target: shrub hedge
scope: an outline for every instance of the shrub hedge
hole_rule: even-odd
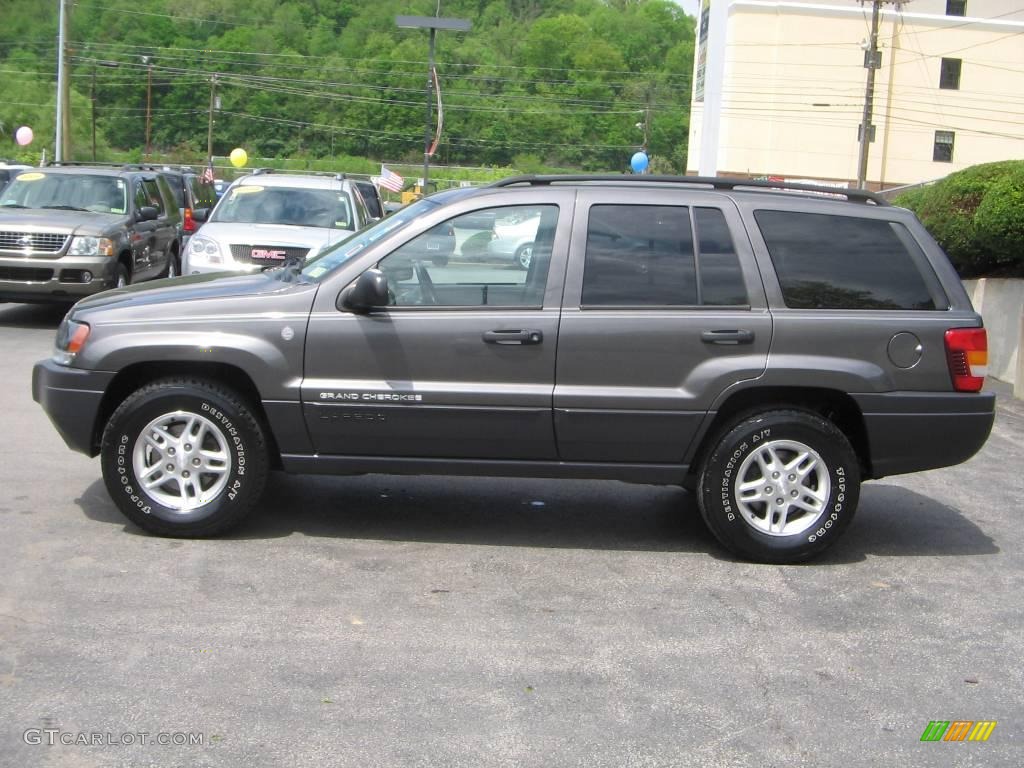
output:
[[[894,203],[913,210],[950,257],[961,276],[970,278],[994,275],[1005,277],[1024,276],[1024,159],[977,165],[955,173],[932,185],[910,191],[896,198]]]

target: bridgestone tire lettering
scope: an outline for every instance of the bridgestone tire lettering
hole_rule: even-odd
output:
[[[860,465],[848,439],[833,423],[814,413],[800,410],[775,410],[741,416],[715,435],[702,463],[696,492],[701,513],[710,530],[723,545],[738,556],[755,561],[773,563],[795,563],[813,558],[833,544],[852,521],[859,497]],[[744,482],[739,470],[750,453],[769,441],[792,441],[801,443],[819,454],[830,481],[829,493],[820,516],[807,530],[789,535],[770,534],[753,526],[735,506],[737,484]],[[749,476],[749,461],[743,471]]]
[[[101,460],[105,482],[112,499],[126,517],[141,528],[158,535],[184,537],[202,537],[216,535],[239,523],[258,501],[263,491],[269,464],[264,427],[255,410],[236,393],[214,381],[188,377],[157,380],[136,390],[122,402],[109,419],[101,442]],[[133,450],[140,433],[151,421],[164,414],[180,412],[194,413],[212,422],[222,432],[228,446],[227,482],[219,492],[195,508],[183,509],[164,506],[167,497],[154,497],[136,480],[133,459]]]

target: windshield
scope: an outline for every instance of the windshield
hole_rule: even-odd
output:
[[[18,174],[0,194],[0,207],[47,208],[82,210],[103,213],[124,215],[127,210],[127,186],[124,180],[118,177],[87,174],[53,174],[34,171]]]
[[[439,204],[428,199],[424,199],[407,206],[383,220],[341,241],[330,248],[323,251],[316,257],[308,262],[302,270],[304,276],[314,279],[319,279],[328,274],[373,243],[388,235],[397,231],[418,217],[438,208]]]
[[[354,219],[348,195],[341,191],[325,189],[270,187],[255,185],[243,185],[232,188],[216,208],[209,221],[225,223],[252,223],[354,230]]]

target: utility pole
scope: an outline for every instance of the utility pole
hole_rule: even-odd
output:
[[[68,21],[67,0],[59,0],[58,65],[58,86],[55,133],[55,161],[60,162],[68,158],[71,152],[70,131],[69,96],[69,87],[66,54],[67,28]]]
[[[91,133],[92,155],[92,161],[96,162],[96,66],[94,63],[92,67],[91,78],[90,96],[91,106]]]
[[[874,104],[875,78],[876,70],[881,67],[881,53],[878,48],[878,38],[880,11],[883,3],[891,3],[898,7],[905,0],[861,0],[861,2],[870,2],[872,6],[872,15],[870,36],[867,42],[864,57],[864,66],[868,71],[867,75],[862,120],[859,130],[859,155],[857,185],[859,189],[865,189],[867,185],[868,162],[870,143],[874,140],[875,130],[872,124]]]
[[[147,65],[147,89],[146,112],[145,135],[145,156],[147,160],[151,152],[151,102],[152,80],[152,73],[153,65],[151,56],[141,56],[142,62]]]
[[[119,67],[119,63],[112,61],[98,61],[92,65],[90,96],[91,102],[91,123],[92,145],[92,161],[95,162],[97,158],[96,145],[96,65],[111,68],[115,68]]]
[[[207,157],[207,167],[212,168],[213,162],[212,158],[213,128],[214,119],[213,119],[216,97],[215,97],[217,81],[217,74],[214,74],[211,79],[210,86],[210,94],[208,118]]]

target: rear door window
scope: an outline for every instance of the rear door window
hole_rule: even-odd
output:
[[[688,208],[679,206],[595,205],[590,208],[586,248],[582,306],[684,306],[697,304],[697,282],[693,242]]]
[[[739,258],[723,212],[717,208],[705,207],[597,204],[591,207],[588,222],[582,297],[582,307],[637,307],[746,306],[748,299]]]
[[[774,265],[787,307],[821,309],[931,310],[948,308],[925,255],[903,224],[872,218],[761,209],[753,213]]]

